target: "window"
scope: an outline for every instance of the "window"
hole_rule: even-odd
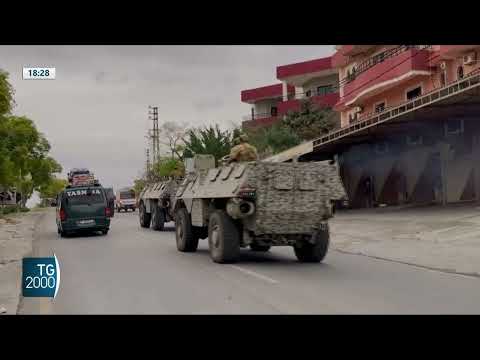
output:
[[[306,97],[311,97],[311,90],[309,90],[305,92]]]
[[[353,122],[357,121],[358,117],[358,116],[357,112],[350,112],[349,115],[349,123],[353,123]]]
[[[458,80],[463,79],[464,75],[464,71],[463,66],[459,66],[457,70],[457,78]]]
[[[411,100],[421,95],[422,94],[422,90],[420,86],[411,90],[406,93],[407,100]]]
[[[388,146],[387,142],[380,142],[375,144],[375,152],[379,154],[387,153],[388,151]]]
[[[324,86],[318,86],[317,89],[317,95],[322,96],[320,95],[325,95],[333,92],[333,86],[331,85],[328,85]]]
[[[278,112],[278,110],[276,106],[272,106],[271,109],[271,115],[272,117],[277,116]]]
[[[463,132],[464,128],[463,120],[447,120],[445,124],[445,129],[446,135],[452,135],[459,134]]]
[[[419,145],[423,144],[423,137],[420,135],[407,135],[407,144],[410,145]]]
[[[381,112],[385,110],[385,102],[380,102],[382,103],[378,103],[374,105],[374,109],[375,113],[377,113]]]
[[[442,87],[446,86],[447,82],[447,78],[446,71],[442,71],[440,75],[440,82]]]
[[[132,190],[128,191],[124,191],[120,192],[120,199],[135,199],[135,192]]]

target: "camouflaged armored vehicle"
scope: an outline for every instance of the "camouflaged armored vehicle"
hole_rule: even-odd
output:
[[[151,225],[154,230],[163,230],[166,222],[173,221],[173,215],[171,211],[172,198],[179,184],[180,180],[176,179],[170,179],[163,181],[154,183],[146,186],[139,195],[138,201],[139,217],[141,227],[147,228]]]
[[[271,246],[292,246],[299,261],[306,262],[320,262],[328,252],[329,240],[328,219],[332,217],[331,200],[344,198],[346,194],[335,165],[328,162],[301,162],[279,163],[259,161],[236,163],[215,167],[214,157],[208,155],[198,155],[186,164],[187,175],[177,190],[173,206],[176,228],[176,239],[178,251],[193,252],[197,249],[199,239],[208,238],[211,257],[217,263],[233,262],[238,258],[240,248],[249,246],[253,251],[268,251]]]

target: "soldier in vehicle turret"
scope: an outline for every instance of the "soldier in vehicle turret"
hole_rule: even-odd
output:
[[[248,139],[247,135],[243,134],[233,140],[235,146],[231,149],[229,157],[229,162],[241,162],[254,161],[258,159],[257,151],[255,147],[248,143]]]

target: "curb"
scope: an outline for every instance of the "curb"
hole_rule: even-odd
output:
[[[415,263],[412,263],[404,261],[387,258],[355,252],[348,251],[339,249],[333,249],[333,250],[343,254],[362,256],[379,260],[387,261],[415,267],[448,274],[458,275],[465,276],[473,278],[480,278],[480,273],[472,272],[473,273],[461,272],[455,270],[437,267],[428,266]]]
[[[45,216],[46,216],[47,212],[42,211],[36,218],[34,222],[31,240],[30,249],[29,251],[25,253],[23,257],[31,257],[33,254],[33,243],[35,240],[38,226]],[[19,291],[18,298],[17,307],[14,314],[18,314],[21,307],[22,301],[23,300],[22,289],[21,284],[19,288],[20,289],[20,293]],[[22,277],[23,275],[21,267],[19,276],[20,282],[22,281]]]

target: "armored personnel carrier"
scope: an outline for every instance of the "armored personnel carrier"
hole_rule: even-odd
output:
[[[225,263],[236,261],[239,255],[240,248],[249,246],[253,251],[268,251],[271,246],[292,246],[299,262],[321,262],[326,255],[329,245],[329,234],[328,219],[332,217],[332,200],[344,198],[346,194],[335,164],[328,162],[301,162],[279,163],[259,161],[229,164],[216,167],[213,155],[197,155],[186,163],[187,175],[178,188],[172,205],[176,224],[176,240],[178,250],[184,252],[195,252],[198,246],[199,239],[208,239],[211,258],[214,262]]]
[[[169,179],[164,181],[154,183],[147,186],[143,189],[138,198],[139,218],[141,227],[147,228],[151,225],[154,230],[163,230],[166,222],[173,221],[173,215],[171,210],[172,198],[174,196],[180,181],[179,179]]]

